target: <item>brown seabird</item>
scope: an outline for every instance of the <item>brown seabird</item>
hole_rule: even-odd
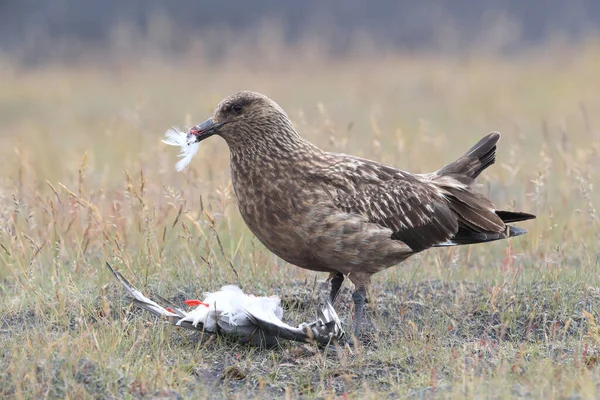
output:
[[[303,268],[330,273],[331,287],[330,300],[335,300],[344,278],[348,277],[356,285],[352,297],[355,304],[354,328],[357,335],[360,331],[367,291],[372,275],[401,262],[413,255],[431,247],[460,245],[487,242],[525,234],[525,230],[506,224],[535,218],[533,214],[497,210],[491,201],[475,190],[474,180],[481,172],[495,162],[496,145],[501,134],[493,132],[484,137],[459,159],[433,173],[413,174],[373,161],[344,154],[326,152],[299,136],[288,116],[280,106],[266,96],[243,90],[220,101],[211,118],[190,130],[188,136],[194,144],[214,135],[220,135],[230,147],[232,180],[241,215],[249,228],[268,249],[289,263]]]

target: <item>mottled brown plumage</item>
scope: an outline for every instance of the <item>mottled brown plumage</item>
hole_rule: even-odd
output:
[[[495,160],[496,143],[501,136],[495,132],[487,135],[462,157],[434,173],[426,174],[412,174],[372,161],[344,154],[325,152],[299,136],[285,112],[274,102],[265,96],[254,92],[239,92],[224,99],[217,107],[212,118],[189,131],[200,141],[216,133],[224,138],[230,148],[232,179],[241,215],[250,229],[268,249],[291,264],[311,270],[329,272],[332,279],[331,296],[334,300],[345,275],[353,282],[356,288],[353,298],[356,304],[355,330],[360,329],[366,293],[371,275],[403,261],[410,256],[431,247],[484,242],[524,234],[524,230],[504,224],[534,218],[531,214],[495,210],[490,200],[474,190],[473,180]]]

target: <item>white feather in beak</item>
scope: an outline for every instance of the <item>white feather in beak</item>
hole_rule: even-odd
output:
[[[181,171],[185,169],[197,152],[200,144],[196,142],[196,138],[194,135],[181,131],[177,128],[174,127],[166,131],[165,136],[166,138],[161,141],[164,143],[173,146],[180,146],[181,150],[178,156],[182,159],[176,163],[176,170]]]

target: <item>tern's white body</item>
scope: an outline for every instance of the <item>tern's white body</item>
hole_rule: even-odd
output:
[[[221,329],[228,333],[241,330],[249,335],[257,326],[250,320],[250,315],[272,323],[287,325],[282,322],[283,311],[279,297],[275,296],[270,297],[247,295],[238,287],[234,285],[226,285],[216,292],[208,293],[202,303],[180,320],[177,325],[187,321],[195,327],[200,323],[204,325],[204,329],[211,332]]]

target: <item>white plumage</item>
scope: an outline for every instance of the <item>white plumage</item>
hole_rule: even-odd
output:
[[[237,329],[246,331],[248,327],[253,330],[257,327],[250,321],[249,314],[277,324],[282,324],[283,310],[281,306],[279,297],[259,297],[245,294],[240,288],[234,285],[226,285],[216,292],[206,293],[206,297],[200,304],[177,323],[178,327],[185,322],[191,322],[195,328],[200,323],[204,325],[204,329],[211,332],[217,332],[217,325],[227,333],[234,333]]]
[[[161,141],[167,145],[178,146],[181,148],[178,156],[182,159],[176,163],[176,170],[181,171],[185,169],[197,152],[199,147],[199,143],[197,143],[195,137],[189,133],[181,131],[177,128],[173,127],[165,132],[165,138]]]

